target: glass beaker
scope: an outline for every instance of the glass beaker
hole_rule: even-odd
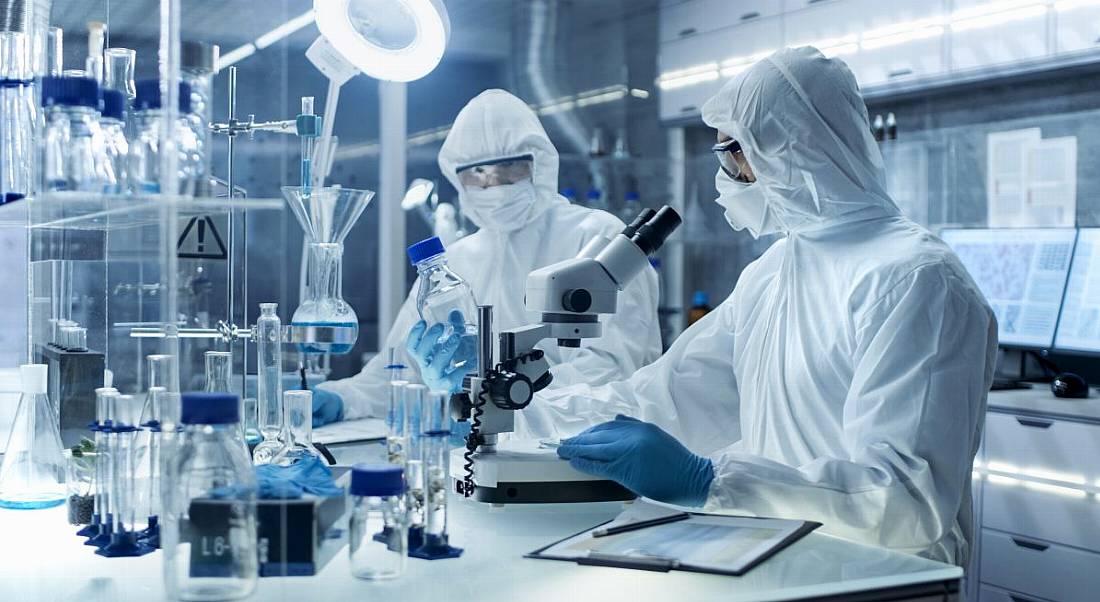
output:
[[[105,62],[104,89],[117,90],[124,93],[129,101],[133,101],[136,96],[136,90],[134,77],[136,58],[136,50],[118,47],[112,47],[104,50]]]
[[[206,351],[204,355],[205,365],[205,392],[232,392],[231,384],[232,372],[231,364],[232,356],[230,352]]]
[[[323,456],[313,443],[312,438],[312,392],[305,390],[291,390],[283,393],[284,405],[284,419],[287,427],[288,439],[285,446],[272,461],[273,464],[288,466],[311,457],[316,457],[321,464],[327,464]]]
[[[66,469],[59,428],[59,419],[47,397],[48,368],[45,364],[20,365],[22,393],[5,449],[0,472],[0,507],[14,509],[37,509],[58,506],[66,501],[65,475]]]

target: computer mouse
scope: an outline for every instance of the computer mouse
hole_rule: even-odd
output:
[[[1087,398],[1089,395],[1089,387],[1085,380],[1080,376],[1075,373],[1062,373],[1055,377],[1051,383],[1051,390],[1056,397],[1063,398]]]

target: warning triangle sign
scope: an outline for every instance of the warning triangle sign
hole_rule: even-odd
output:
[[[177,254],[178,258],[201,259],[227,259],[227,250],[211,216],[196,216],[191,219],[181,233],[177,245]]]

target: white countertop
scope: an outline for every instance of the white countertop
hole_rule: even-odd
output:
[[[622,509],[622,503],[493,507],[453,497],[451,504],[452,543],[467,550],[460,559],[432,561],[410,559],[406,576],[394,582],[372,583],[350,577],[345,548],[315,577],[262,578],[253,601],[353,600],[489,602],[495,600],[553,601],[616,600],[711,600],[744,601],[790,600],[959,579],[963,574],[960,568],[813,533],[740,578],[678,572],[662,573],[578,565],[559,561],[524,559],[523,554],[616,516]],[[145,602],[163,599],[161,552],[134,559],[106,559],[95,555],[65,520],[65,507],[36,511],[0,510],[0,600],[7,602]]]
[[[988,399],[988,409],[993,411],[1061,417],[1100,423],[1100,394],[1094,388],[1090,393],[1091,397],[1084,399],[1069,399],[1055,397],[1047,384],[1033,384],[1033,389],[996,391],[990,392]]]

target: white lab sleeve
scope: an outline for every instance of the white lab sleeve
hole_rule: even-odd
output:
[[[851,385],[842,404],[842,454],[817,457],[798,467],[742,451],[736,446],[716,456],[716,478],[711,487],[707,508],[751,512],[759,515],[821,521],[827,533],[949,561],[965,562],[970,512],[970,487],[972,463],[978,444],[993,367],[988,350],[996,345],[996,325],[984,303],[970,293],[971,288],[942,263],[920,267],[880,296],[866,311],[854,315],[856,349]]]
[[[696,454],[709,454],[739,439],[738,408],[739,400],[734,372],[729,360],[734,341],[733,316],[734,304],[729,299],[680,335],[669,350],[655,362],[638,370],[628,379],[600,386],[581,384],[540,392],[529,407],[518,413],[517,434],[529,437],[567,437],[622,414],[657,424],[678,438]]]

